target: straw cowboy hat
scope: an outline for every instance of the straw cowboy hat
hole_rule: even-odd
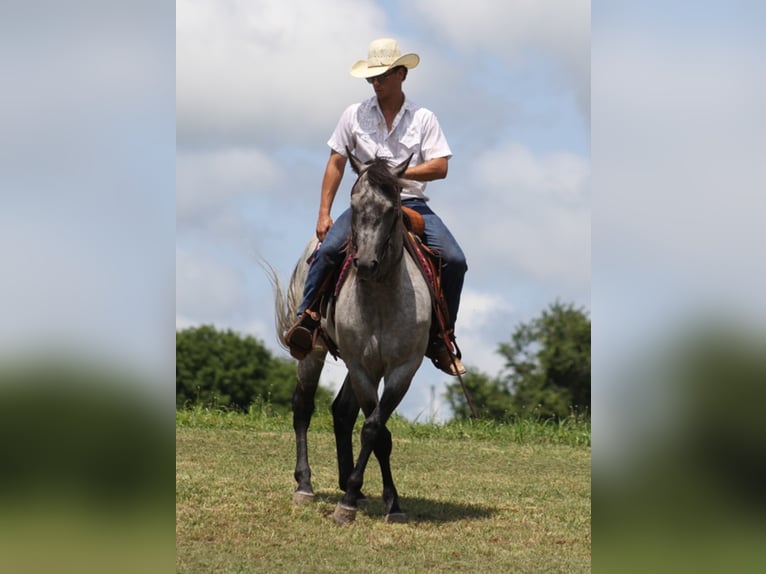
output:
[[[358,60],[351,68],[350,74],[355,77],[360,78],[368,78],[380,75],[397,66],[404,66],[409,69],[416,67],[420,59],[418,55],[413,53],[402,55],[397,41],[389,38],[382,38],[374,40],[370,43],[368,51],[368,60]]]

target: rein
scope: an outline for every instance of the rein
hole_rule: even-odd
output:
[[[407,250],[418,266],[426,279],[432,299],[434,313],[438,321],[441,323],[443,328],[446,323],[446,316],[448,312],[446,308],[441,302],[435,288],[437,281],[432,272],[431,267],[426,260],[421,247],[417,247],[420,243],[418,239],[414,236],[412,232],[405,231],[405,238],[404,245]],[[451,356],[452,366],[456,373],[459,380],[471,414],[474,419],[478,419],[478,414],[472,400],[466,384],[458,371],[454,357]],[[444,332],[444,344],[449,345],[448,335]],[[455,348],[459,351],[455,342]]]
[[[471,413],[472,418],[478,419],[478,414],[472,400],[466,385],[462,377],[458,371],[456,363],[454,357],[451,357],[452,365],[456,373],[462,388],[465,397]]]

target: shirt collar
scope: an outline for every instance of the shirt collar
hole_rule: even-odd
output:
[[[405,111],[412,111],[415,107],[414,103],[404,94],[404,101],[400,110],[400,112]],[[377,96],[372,96],[369,100],[370,108],[380,111],[378,104]]]

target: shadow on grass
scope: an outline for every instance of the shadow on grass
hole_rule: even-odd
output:
[[[400,496],[400,507],[407,515],[410,523],[424,522],[435,523],[444,523],[470,519],[487,519],[496,514],[497,510],[489,506],[433,500],[419,497],[410,497]],[[368,495],[367,501],[359,505],[359,512],[367,516],[383,518],[387,512],[381,497],[372,496]],[[325,514],[331,515],[335,506],[340,500],[342,493],[338,492],[317,492],[315,498],[316,502],[325,503],[331,507],[325,510]]]

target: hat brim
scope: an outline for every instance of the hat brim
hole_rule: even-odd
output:
[[[386,72],[390,69],[399,66],[404,66],[409,69],[415,68],[418,64],[420,59],[417,54],[412,53],[403,55],[389,65],[369,66],[367,60],[359,60],[351,67],[350,74],[355,77],[360,78],[368,78],[377,76]]]

